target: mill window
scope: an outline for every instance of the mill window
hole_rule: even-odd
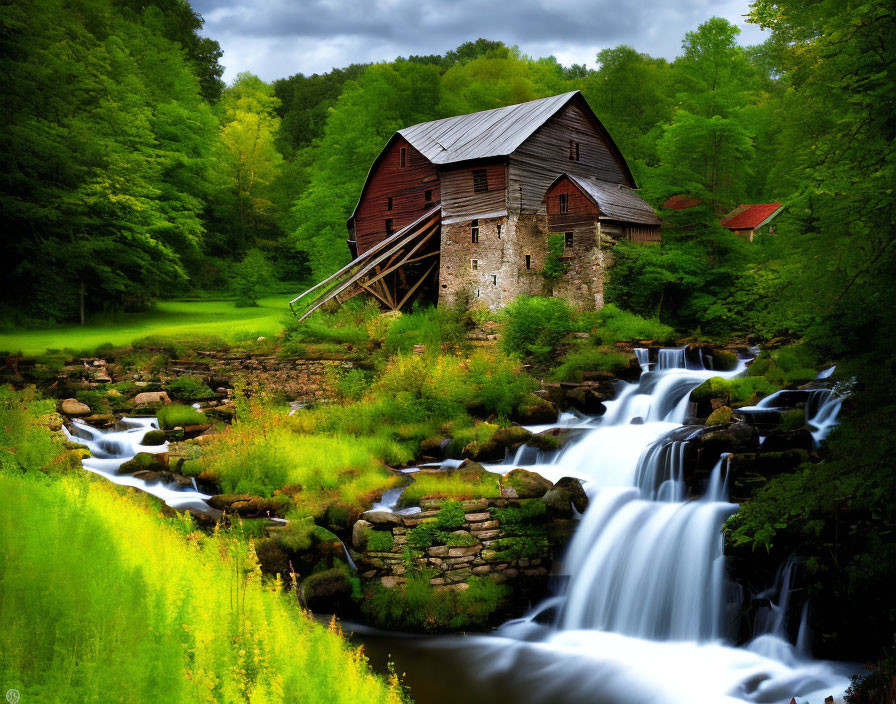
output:
[[[526,256],[525,254],[525,268],[529,271],[532,267],[532,259],[531,255],[527,254]]]
[[[393,227],[393,219],[389,218],[390,219],[385,219],[385,227],[387,236],[391,236],[394,232]]]
[[[424,195],[424,199],[427,204],[433,203],[432,202],[432,197],[433,191],[431,190],[426,190]]]
[[[502,228],[502,224],[497,224],[496,227],[497,239],[501,239]]]
[[[390,211],[393,209],[393,197],[388,197],[387,200],[387,210]]]
[[[480,289],[478,288],[477,287],[474,291],[475,297],[478,298],[480,297]]]
[[[473,179],[473,187],[474,193],[480,193],[489,191],[488,186],[487,171],[484,169],[478,169],[472,171]]]
[[[580,154],[579,147],[579,142],[570,139],[569,144],[569,160],[575,161],[579,161]]]
[[[559,194],[558,199],[559,197],[559,211],[561,214],[568,213],[568,194]]]
[[[407,149],[403,147],[399,151],[399,157],[400,167],[402,168],[406,167],[407,163]]]
[[[565,232],[564,243],[565,248],[572,248],[574,245],[574,232]]]
[[[479,266],[479,260],[477,259],[471,259],[471,270],[476,271],[478,270]]]
[[[492,285],[497,286],[497,275],[492,275],[491,277],[492,281]]]
[[[479,242],[479,237],[480,229],[479,225],[478,220],[475,219],[471,221],[471,242],[475,244]]]

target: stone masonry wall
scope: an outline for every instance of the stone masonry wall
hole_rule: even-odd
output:
[[[520,295],[540,295],[548,293],[542,273],[548,253],[547,216],[543,214],[522,214],[524,215],[479,220],[479,241],[472,242],[471,221],[442,224],[438,301],[440,305],[454,305],[459,295],[470,300],[471,305],[486,306],[493,309],[505,306]],[[603,307],[603,281],[605,272],[611,261],[610,252],[592,242],[580,238],[570,253],[568,271],[553,286],[553,295],[564,298],[576,307],[597,308]],[[527,254],[531,268],[525,268]],[[497,231],[498,224],[501,228],[500,238]],[[476,270],[471,264],[476,260]]]
[[[527,522],[527,528],[521,531],[518,526],[502,525],[496,514],[497,509],[519,506],[519,502],[508,499],[480,499],[463,501],[464,521],[460,527],[450,532],[454,535],[466,534],[471,544],[454,546],[437,544],[423,549],[412,549],[407,542],[410,531],[424,523],[435,521],[440,512],[438,500],[425,500],[421,502],[422,513],[404,516],[384,511],[368,512],[354,525],[352,543],[361,556],[356,560],[360,576],[366,580],[379,580],[384,586],[391,587],[403,583],[409,568],[425,568],[433,571],[430,583],[435,586],[461,585],[472,576],[487,576],[500,583],[511,581],[529,582],[529,587],[544,589],[552,565],[553,553],[546,536],[559,532],[550,528],[554,522],[545,515],[540,524],[544,530],[531,528],[539,525],[538,519]],[[392,541],[392,548],[387,551],[369,550],[370,535],[388,533]]]

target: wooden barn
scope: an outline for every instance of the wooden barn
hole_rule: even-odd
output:
[[[499,308],[521,294],[557,294],[584,308],[603,306],[603,282],[614,242],[625,239],[642,242],[659,242],[659,221],[650,206],[637,195],[634,179],[619,149],[579,91],[529,102],[415,125],[395,132],[372,165],[348,225],[352,263],[294,300],[307,299],[304,316],[333,298],[339,302],[360,292],[369,293],[391,309],[399,310],[420,297],[443,303],[466,299],[473,303]],[[568,257],[573,263],[561,280],[547,286],[541,271],[548,254],[548,234],[561,232],[570,243]]]

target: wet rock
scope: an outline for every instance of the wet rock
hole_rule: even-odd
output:
[[[552,423],[558,418],[558,411],[554,404],[547,400],[533,394],[529,394],[512,416],[512,420],[523,425],[534,425]]]
[[[584,414],[593,415],[602,415],[606,412],[606,408],[603,403],[604,396],[591,386],[577,386],[567,389],[565,394],[568,405],[572,406]]]
[[[300,591],[301,599],[307,608],[316,613],[333,613],[339,611],[350,604],[353,587],[349,577],[343,569],[334,568],[308,576],[301,584]]]
[[[59,406],[59,410],[62,414],[73,417],[89,416],[92,412],[89,406],[81,402],[74,398],[69,398],[62,401]]]
[[[166,453],[148,453],[140,452],[131,459],[123,463],[119,468],[117,474],[134,474],[139,471],[144,470],[168,470]]]
[[[542,498],[551,516],[555,518],[571,518],[573,515],[572,502],[572,497],[565,487],[558,487],[556,484],[552,489],[545,493]]]
[[[357,521],[356,521],[352,529],[352,544],[354,548],[360,551],[366,550],[368,532],[372,527],[371,523],[362,519]]]
[[[776,431],[770,432],[766,435],[761,447],[763,452],[779,452],[796,449],[798,450],[811,451],[814,447],[814,439],[808,429],[803,428],[791,431]]]
[[[511,471],[503,479],[502,496],[509,498],[540,498],[553,487],[552,482],[532,471],[517,468]]]
[[[141,442],[141,445],[148,446],[156,446],[163,445],[166,440],[166,435],[164,431],[160,430],[151,430],[145,434]]]
[[[364,520],[370,524],[381,525],[386,526],[391,525],[398,526],[402,525],[402,520],[400,516],[388,511],[368,511],[363,514]]]
[[[731,408],[727,406],[721,406],[710,414],[706,421],[706,425],[713,425],[726,424],[730,422],[732,418],[733,412]]]
[[[154,405],[169,404],[172,402],[165,391],[154,391],[152,392],[142,392],[136,395],[133,400],[135,404],[139,406],[148,405]]]
[[[579,513],[584,513],[588,507],[589,501],[588,497],[583,488],[581,480],[570,477],[562,477],[554,486],[555,489],[559,489],[564,491],[569,495],[571,503]]]
[[[735,369],[740,361],[737,354],[728,350],[718,349],[713,349],[711,353],[711,357],[714,370],[721,371],[730,371]]]

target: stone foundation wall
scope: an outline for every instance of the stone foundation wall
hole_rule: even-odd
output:
[[[358,554],[356,561],[360,576],[366,580],[379,580],[384,586],[393,587],[404,582],[409,569],[427,569],[432,571],[431,584],[437,586],[463,585],[471,576],[489,577],[499,583],[512,581],[524,590],[544,589],[549,575],[557,542],[564,543],[572,529],[570,520],[552,518],[545,509],[542,516],[526,520],[525,528],[501,524],[499,509],[520,507],[521,501],[509,499],[481,499],[462,502],[465,517],[461,526],[447,531],[454,535],[466,534],[471,544],[454,546],[438,544],[416,550],[407,542],[410,532],[423,523],[435,523],[441,511],[440,501],[428,500],[421,502],[422,513],[405,516],[387,512],[368,512],[354,525],[353,544]],[[392,541],[392,549],[384,552],[367,549],[372,535],[388,533]],[[541,499],[529,499],[528,502],[541,502]]]

